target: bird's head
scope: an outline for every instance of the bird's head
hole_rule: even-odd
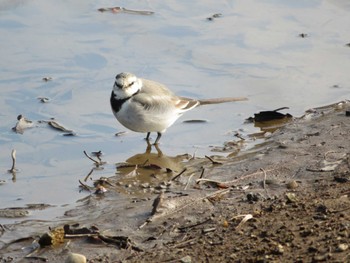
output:
[[[133,74],[131,73],[126,73],[124,72],[117,75],[115,81],[113,88],[113,92],[117,98],[122,99],[130,97],[136,93],[141,89],[142,85],[142,80],[138,78]]]

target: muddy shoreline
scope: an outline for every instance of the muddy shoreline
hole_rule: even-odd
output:
[[[268,261],[301,262],[318,261],[343,262],[349,260],[348,255],[350,219],[349,178],[350,173],[349,154],[349,118],[345,112],[350,109],[350,103],[346,101],[310,110],[303,116],[294,120],[270,135],[266,142],[253,154],[247,153],[235,158],[189,158],[178,167],[170,166],[178,163],[184,156],[168,160],[167,168],[181,171],[183,167],[187,170],[173,181],[174,175],[147,183],[142,182],[125,187],[125,182],[121,183],[110,177],[110,184],[135,195],[121,195],[112,191],[110,186],[105,186],[109,191],[102,196],[93,194],[80,201],[77,208],[66,212],[61,222],[47,222],[43,225],[41,233],[14,243],[1,243],[0,254],[0,262],[41,262],[44,258],[51,262],[64,262],[69,252],[84,254],[89,262],[263,262]],[[53,228],[59,228],[66,224],[72,225],[78,223],[78,228],[95,226],[101,235],[111,237],[125,237],[125,247],[115,242],[93,237],[65,238],[62,244],[34,250],[29,258],[23,258],[29,254],[32,242],[45,233],[49,224]],[[17,225],[3,225],[0,236],[10,236],[12,231],[16,232]],[[129,201],[129,207],[121,207],[112,203],[122,197]],[[160,199],[158,206],[152,206],[157,195]],[[143,193],[142,197],[138,197],[138,191]],[[161,158],[156,153],[154,159]]]

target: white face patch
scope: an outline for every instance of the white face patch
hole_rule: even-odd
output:
[[[141,89],[142,85],[142,83],[141,79],[138,79],[134,74],[128,73],[121,73],[116,76],[116,80],[113,87],[113,90],[115,94],[117,99],[122,99],[130,97]]]

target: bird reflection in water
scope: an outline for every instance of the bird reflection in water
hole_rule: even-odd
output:
[[[127,159],[125,163],[117,165],[117,170],[120,177],[119,184],[125,185],[131,187],[138,186],[142,188],[150,188],[162,182],[166,182],[184,169],[183,161],[188,160],[189,156],[188,154],[180,155],[174,157],[165,155],[160,149],[158,145],[151,145],[148,141],[147,147],[144,153],[137,154]],[[151,152],[154,147],[155,152]]]

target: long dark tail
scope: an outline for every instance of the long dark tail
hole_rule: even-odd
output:
[[[231,102],[242,101],[244,101],[249,100],[245,97],[230,97],[226,98],[220,98],[208,99],[198,100],[200,104],[200,105],[215,104]]]

